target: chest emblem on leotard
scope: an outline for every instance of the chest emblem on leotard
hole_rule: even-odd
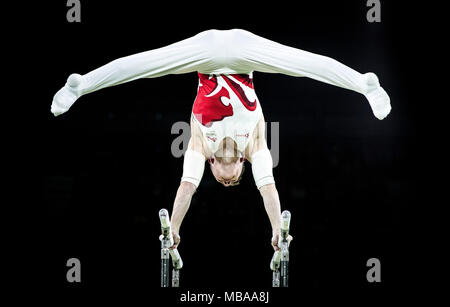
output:
[[[226,117],[233,116],[233,108],[230,102],[231,100],[229,91],[225,87],[218,83],[216,76],[211,76],[199,73],[199,80],[200,78],[198,93],[193,108],[193,113],[197,120],[205,127],[210,127],[213,122],[222,120]],[[247,110],[254,111],[257,106],[257,101],[255,97],[253,101],[249,100],[243,87],[247,87],[246,91],[254,91],[252,79],[246,75],[233,74],[228,76],[222,74],[221,76],[226,82]]]
[[[208,139],[214,142],[218,139],[215,137],[213,137],[207,136],[207,140]]]
[[[246,134],[236,134],[237,137],[243,137],[248,138],[249,137],[249,133],[244,133]]]

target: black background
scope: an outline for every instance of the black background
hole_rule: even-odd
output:
[[[242,28],[284,44],[332,57],[361,72],[375,72],[391,98],[392,112],[384,121],[377,121],[363,95],[305,78],[297,78],[275,74],[254,73],[255,88],[268,122],[280,122],[280,163],[274,170],[282,207],[292,212],[291,234],[295,237],[291,247],[290,288],[284,292],[272,291],[269,264],[273,251],[269,243],[271,234],[270,224],[252,177],[250,163],[240,186],[227,188],[216,183],[208,167],[181,228],[182,241],[179,249],[185,265],[181,273],[181,289],[199,292],[270,290],[274,305],[316,291],[323,296],[336,290],[347,295],[364,294],[371,298],[409,290],[415,283],[415,267],[420,261],[415,246],[422,226],[414,222],[412,213],[419,196],[418,171],[421,149],[418,139],[418,97],[409,90],[417,86],[409,64],[420,53],[416,43],[422,36],[410,7],[382,0],[382,23],[368,23],[366,1],[269,2],[265,4],[242,2],[143,3],[136,1],[82,1],[81,23],[67,23],[65,1],[32,4],[11,28],[25,21],[30,25],[22,31],[19,55],[22,63],[34,66],[30,73],[19,72],[30,82],[17,93],[25,97],[32,92],[32,99],[23,98],[28,111],[13,123],[20,137],[16,139],[17,156],[25,167],[17,169],[19,189],[11,204],[20,210],[17,221],[25,236],[17,242],[20,262],[14,285],[35,289],[44,297],[84,298],[88,295],[102,293],[102,299],[129,292],[154,300],[156,296],[170,293],[169,300],[177,301],[180,291],[159,288],[159,261],[160,253],[158,212],[161,207],[171,209],[182,171],[182,158],[173,158],[170,147],[175,137],[170,131],[175,121],[188,121],[199,81],[195,73],[139,80],[82,96],[66,114],[55,118],[50,112],[52,97],[71,73],[83,74],[119,57],[164,46],[209,29]],[[74,284],[66,282],[66,260],[73,257],[80,259],[82,267],[82,283]],[[381,284],[368,283],[366,260],[375,257],[381,260]]]

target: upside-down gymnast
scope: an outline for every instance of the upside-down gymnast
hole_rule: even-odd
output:
[[[336,86],[355,91],[362,94],[366,97],[375,116],[381,120],[387,116],[391,109],[389,96],[380,85],[377,76],[373,73],[362,74],[329,57],[319,55],[283,45],[256,35],[245,30],[235,29],[231,30],[209,30],[168,46],[117,59],[84,75],[72,74],[68,77],[66,84],[54,96],[50,111],[56,116],[66,112],[79,97],[97,90],[142,78],[152,78],[172,74],[197,72],[199,77],[198,93],[193,105],[190,123],[191,135],[184,157],[182,178],[175,197],[171,220],[174,245],[170,248],[176,248],[180,241],[179,231],[183,219],[190,205],[191,199],[202,178],[207,159],[216,181],[227,187],[238,184],[243,173],[245,160],[250,161],[254,179],[261,196],[272,227],[272,236],[271,243],[274,249],[278,250],[281,208],[272,170],[272,158],[265,139],[265,123],[261,105],[255,93],[253,82],[253,71],[284,74],[299,77],[307,77]]]

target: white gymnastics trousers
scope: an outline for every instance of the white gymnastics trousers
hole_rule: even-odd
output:
[[[336,86],[355,91],[364,95],[367,99],[375,116],[380,120],[386,117],[391,109],[389,96],[380,85],[377,76],[373,73],[362,74],[329,57],[319,55],[283,45],[256,35],[244,30],[234,29],[232,30],[210,30],[202,32],[192,37],[164,47],[117,59],[86,74],[70,74],[66,84],[54,96],[51,108],[51,112],[56,116],[66,112],[80,96],[105,88],[142,78],[153,78],[171,74],[179,74],[193,72],[199,72],[205,74],[248,74],[254,71],[270,73],[279,73],[297,77],[307,77]]]

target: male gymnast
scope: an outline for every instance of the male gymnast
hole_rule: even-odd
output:
[[[183,219],[190,205],[191,199],[201,181],[207,159],[212,173],[217,181],[227,187],[238,184],[243,173],[245,160],[250,161],[254,179],[261,196],[272,227],[272,246],[277,251],[280,228],[281,206],[272,171],[272,158],[265,139],[265,123],[261,105],[256,95],[253,84],[253,71],[269,73],[280,73],[297,77],[307,77],[336,86],[355,91],[364,95],[367,99],[375,117],[381,120],[389,114],[391,109],[389,96],[380,85],[377,76],[373,73],[362,74],[331,58],[283,45],[240,29],[231,30],[208,30],[176,43],[160,48],[117,59],[84,75],[72,74],[68,77],[66,84],[54,96],[50,111],[56,116],[66,112],[79,97],[98,90],[142,78],[153,78],[171,74],[197,72],[199,77],[198,92],[194,102],[190,121],[191,135],[184,157],[183,172],[173,206],[171,221],[174,243],[171,248],[176,248],[180,241],[179,231]]]

